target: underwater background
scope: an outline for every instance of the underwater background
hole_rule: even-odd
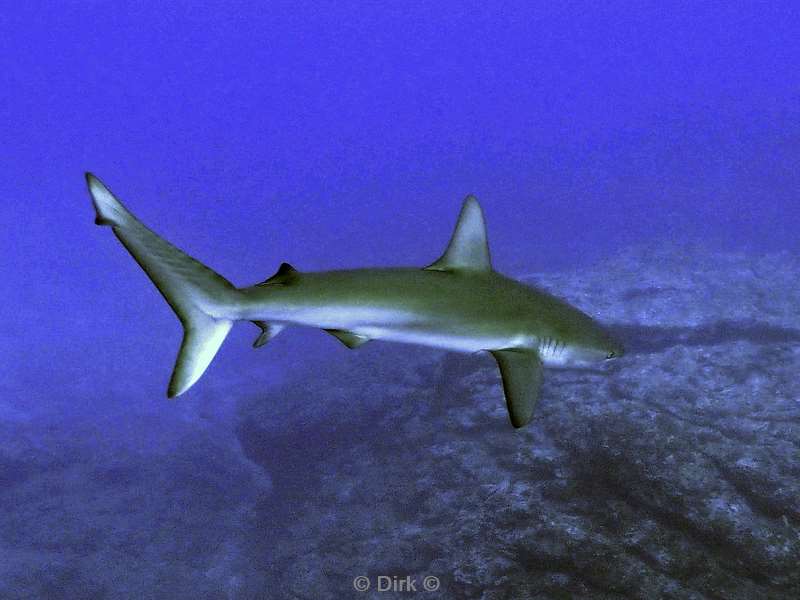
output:
[[[0,15],[0,208],[3,303],[0,342],[0,599],[209,598],[215,599],[480,598],[484,600],[566,598],[799,598],[800,592],[800,12],[796,3],[629,2],[395,3],[361,2],[32,2],[4,5]],[[91,169],[148,225],[237,285],[250,285],[269,277],[283,260],[304,271],[357,267],[427,265],[445,248],[464,195],[475,193],[484,208],[495,269],[552,291],[608,325],[629,349],[625,357],[596,370],[548,370],[534,422],[517,432],[509,424],[493,359],[375,341],[353,352],[322,332],[293,327],[255,352],[256,327],[238,324],[199,383],[176,401],[164,397],[182,332],[170,308],[108,229],[97,228],[82,174]]]

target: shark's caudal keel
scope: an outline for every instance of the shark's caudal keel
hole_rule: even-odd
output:
[[[541,384],[543,365],[562,365],[621,356],[623,350],[592,318],[547,293],[505,277],[492,270],[482,210],[473,196],[466,198],[446,252],[427,268],[365,269],[301,273],[285,262],[271,278],[255,286],[238,289],[219,275],[159,237],[134,217],[95,176],[86,175],[96,212],[96,224],[111,226],[116,236],[137,261],[174,310],[184,326],[184,337],[168,389],[169,398],[182,394],[199,379],[219,349],[235,320],[249,320],[262,329],[253,346],[262,346],[288,325],[306,325],[323,329],[352,349],[374,339],[430,346],[464,352],[489,351],[498,363],[512,425],[519,428],[531,420]]]

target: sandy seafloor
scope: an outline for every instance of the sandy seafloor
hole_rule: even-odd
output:
[[[7,381],[0,402],[0,598],[210,598],[214,599],[469,598],[492,599],[599,598],[796,599],[800,590],[800,259],[789,254],[755,255],[658,246],[631,249],[580,270],[526,276],[609,324],[629,349],[625,357],[590,370],[548,370],[535,421],[517,432],[508,423],[496,367],[490,356],[449,354],[422,348],[373,342],[353,352],[343,349],[324,364],[299,366],[282,387],[260,391],[243,381],[201,382],[213,402],[230,408],[208,413],[202,391],[167,416],[132,409],[67,423],[57,415],[29,414],[14,400],[21,392]],[[378,575],[413,577],[417,594],[375,591]],[[353,578],[369,576],[373,589],[365,594],[352,590]],[[438,592],[422,592],[422,579],[430,574],[440,579]]]

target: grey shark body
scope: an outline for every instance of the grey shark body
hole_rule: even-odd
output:
[[[230,282],[156,235],[135,218],[96,177],[86,174],[99,225],[109,225],[172,306],[184,326],[184,338],[168,389],[168,397],[180,395],[197,381],[215,355],[235,321],[249,320],[262,329],[254,344],[258,348],[290,324],[316,327],[331,333],[351,349],[375,339],[423,345],[463,352],[490,351],[499,365],[511,423],[519,428],[531,420],[541,385],[543,365],[569,365],[621,356],[622,348],[591,317],[546,292],[505,277],[492,269],[482,209],[472,195],[465,200],[452,237],[442,257],[426,268],[362,269],[301,273],[285,262],[271,278],[252,287],[236,288]]]

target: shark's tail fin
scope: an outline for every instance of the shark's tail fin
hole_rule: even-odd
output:
[[[131,213],[122,204],[100,180],[87,172],[86,177],[96,212],[96,224],[111,226],[116,236],[146,273],[176,313],[184,328],[184,336],[167,392],[169,398],[180,395],[192,386],[204,372],[219,349],[233,323],[230,309],[236,302],[238,293],[235,287],[221,276],[166,241],[146,227]]]

